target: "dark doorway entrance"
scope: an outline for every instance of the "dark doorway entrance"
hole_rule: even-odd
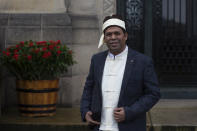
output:
[[[159,78],[160,84],[163,87],[196,87],[197,83],[197,12],[197,0],[117,0],[117,13],[123,16],[126,21],[129,38],[127,42],[129,46],[141,52],[151,56],[154,60],[157,73]]]
[[[132,48],[141,52],[144,52],[144,25],[145,27],[144,18],[144,0],[118,0],[117,6],[118,12],[118,14],[122,14],[120,15],[125,19],[127,28],[127,33],[128,31],[129,35],[127,42],[128,46],[132,47]]]

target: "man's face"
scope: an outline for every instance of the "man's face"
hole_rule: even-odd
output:
[[[109,49],[112,54],[116,55],[120,53],[125,49],[126,43],[127,38],[128,34],[123,32],[123,31],[120,27],[114,26],[110,27],[105,30],[104,36],[104,40],[107,45]]]

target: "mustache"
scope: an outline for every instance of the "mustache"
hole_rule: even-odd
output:
[[[120,42],[120,40],[110,40],[109,43],[116,43]]]

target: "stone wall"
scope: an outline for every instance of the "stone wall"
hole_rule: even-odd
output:
[[[67,9],[66,5],[68,4],[68,0],[1,0],[0,3],[0,12],[3,13],[62,13],[67,11]]]
[[[109,15],[115,12],[116,6],[116,0],[70,0],[69,2],[67,0],[67,4],[65,7],[67,8],[67,12],[61,13],[49,13],[45,14],[41,13],[19,13],[6,13],[0,12],[0,49],[4,48],[8,45],[16,43],[17,41],[33,39],[34,40],[43,40],[60,39],[64,43],[68,44],[70,48],[72,48],[74,52],[75,60],[78,62],[74,66],[69,68],[69,72],[62,77],[60,81],[60,88],[58,102],[60,106],[79,106],[81,96],[83,89],[84,84],[89,70],[90,60],[93,54],[105,49],[105,47],[99,49],[97,48],[100,35],[100,29],[104,16]],[[14,79],[9,77],[10,78],[6,78],[2,84],[4,88],[1,94],[3,99],[1,103],[4,106],[9,106],[16,105],[16,95],[15,88]],[[12,97],[9,97],[11,93]]]
[[[64,105],[79,106],[79,104],[83,88],[85,81],[89,68],[91,56],[98,51],[97,47],[97,43],[99,34],[98,27],[98,20],[96,16],[91,15],[87,16],[77,15],[71,15],[72,23],[72,34],[73,40],[72,47],[74,51],[75,59],[78,62],[72,68],[72,76],[70,77],[66,77],[62,79],[62,85],[60,93],[61,93],[60,98],[61,96],[60,101],[64,101]]]
[[[0,16],[0,41],[1,49],[3,49],[11,45],[13,45],[21,41],[30,40],[38,41],[47,40],[61,40],[62,44],[67,44],[72,50],[72,25],[70,16],[66,13],[50,14],[13,14],[1,13]],[[16,104],[16,102],[15,79],[9,76],[7,76],[3,78],[2,83],[2,89],[1,96],[3,97],[2,102],[1,101],[3,107],[8,107]],[[72,69],[68,70],[70,71],[63,77],[71,77],[72,75]],[[3,76],[7,75],[5,71],[6,70],[1,70],[4,71]],[[60,104],[64,104],[64,100],[63,103],[59,102]]]
[[[65,91],[65,95],[61,95],[61,96],[66,98],[67,96],[66,95],[70,96],[68,102],[69,104],[71,100],[72,107],[73,106],[79,106],[81,96],[86,78],[89,71],[89,68],[91,57],[93,54],[106,49],[107,48],[103,47],[100,49],[97,48],[99,39],[100,38],[102,21],[105,16],[115,13],[116,9],[116,0],[82,0],[84,1],[78,0],[71,0],[70,5],[68,9],[68,13],[70,14],[72,20],[73,38],[73,48],[76,54],[76,59],[78,63],[78,64],[73,66],[72,71],[72,76],[71,81],[73,82],[67,82],[72,85],[70,86],[73,88],[69,88],[65,86],[71,93],[69,93]],[[66,80],[63,81],[66,82]]]

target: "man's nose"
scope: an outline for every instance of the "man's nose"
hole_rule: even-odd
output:
[[[114,34],[112,34],[111,38],[114,39],[116,39],[116,35]]]

